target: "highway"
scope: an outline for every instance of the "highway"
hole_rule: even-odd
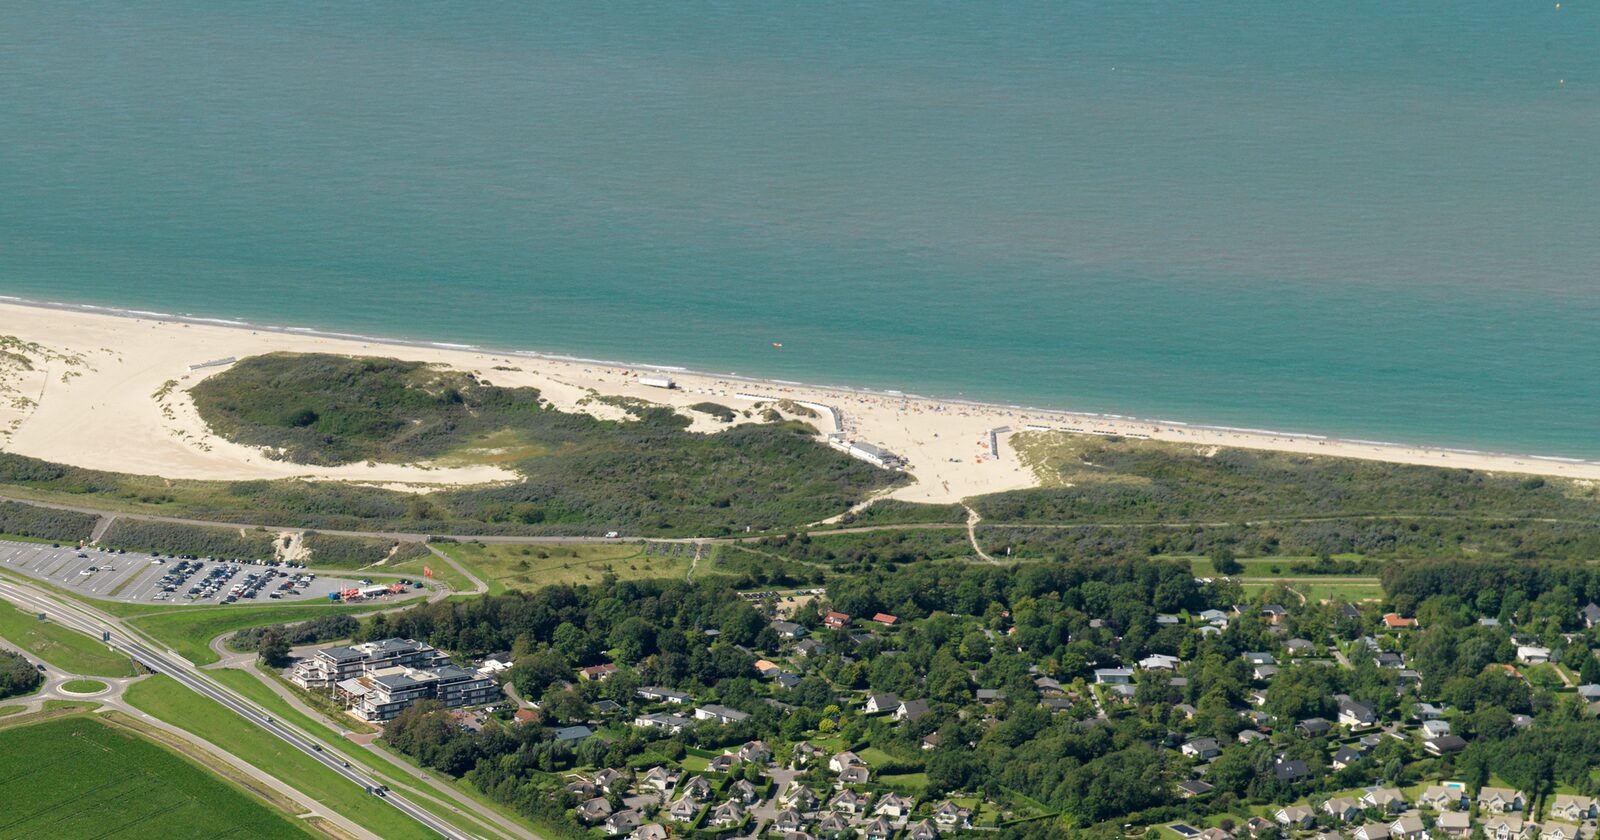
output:
[[[124,653],[153,672],[166,675],[206,698],[220,704],[301,751],[365,790],[376,790],[383,784],[348,766],[312,737],[279,721],[253,704],[229,692],[198,673],[194,666],[181,658],[156,651],[122,633],[113,619],[97,617],[91,608],[62,602],[36,591],[0,580],[0,595],[36,613],[43,613],[55,623],[97,638],[108,639],[109,646]],[[475,840],[475,836],[464,833],[394,792],[386,792],[380,798],[409,817],[449,840]]]

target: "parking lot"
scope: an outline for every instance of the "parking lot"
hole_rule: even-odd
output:
[[[188,560],[174,556],[40,544],[0,541],[0,567],[22,573],[93,598],[133,603],[186,604],[256,603],[261,604],[328,600],[328,593],[360,586],[355,580],[314,575],[301,569],[255,562],[199,558]]]

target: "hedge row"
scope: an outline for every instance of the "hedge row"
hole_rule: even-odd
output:
[[[66,541],[76,541],[90,537],[99,518],[91,514],[46,508],[9,501],[0,501],[0,533],[35,538]]]
[[[270,559],[275,556],[273,533],[261,529],[243,530],[236,528],[211,527],[120,518],[114,522],[100,540],[101,545],[132,550],[233,558]]]

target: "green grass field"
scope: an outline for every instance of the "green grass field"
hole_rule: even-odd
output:
[[[11,838],[109,837],[160,840],[179,838],[304,838],[308,833],[293,821],[178,756],[131,733],[82,715],[0,730],[0,755],[7,757],[0,770],[0,835]]]
[[[106,684],[100,681],[83,679],[75,679],[63,683],[60,687],[63,691],[81,694],[97,693],[108,688]]]
[[[524,545],[482,545],[463,543],[436,546],[484,580],[491,594],[520,589],[529,590],[552,584],[597,584],[608,571],[620,578],[685,577],[690,569],[692,554],[669,557],[645,554],[643,545],[636,543]]]
[[[433,580],[449,585],[455,592],[463,592],[471,589],[471,583],[448,563],[430,554],[397,563],[365,567],[360,570],[360,574],[395,574],[409,577],[413,579],[422,579],[425,566],[433,571]]]
[[[419,598],[378,605],[346,606],[321,605],[245,607],[231,606],[200,609],[188,608],[129,619],[131,625],[161,641],[174,651],[198,665],[212,664],[220,658],[209,648],[211,640],[222,634],[257,626],[301,621],[330,613],[361,613],[417,602]]]
[[[113,677],[133,676],[137,673],[131,660],[110,651],[97,640],[49,621],[39,621],[35,614],[22,612],[7,602],[0,601],[0,636],[58,669],[81,675]]]
[[[20,713],[24,711],[27,707],[22,705],[0,705],[0,717],[3,717]]]
[[[251,764],[302,791],[319,802],[385,838],[434,838],[428,830],[285,742],[251,724],[221,706],[202,699],[166,676],[156,676],[131,686],[125,695],[130,705],[229,750]]]

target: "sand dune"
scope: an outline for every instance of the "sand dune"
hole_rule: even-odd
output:
[[[515,474],[497,467],[364,464],[317,467],[272,460],[258,450],[224,441],[206,430],[186,390],[226,366],[193,369],[189,366],[215,359],[281,351],[376,355],[438,363],[469,371],[500,386],[536,386],[558,409],[618,417],[621,410],[592,399],[595,394],[632,396],[676,407],[694,420],[694,430],[711,432],[728,426],[687,407],[709,399],[740,411],[779,399],[813,402],[837,410],[846,438],[874,443],[904,457],[916,481],[891,493],[893,498],[949,503],[969,496],[1036,485],[1034,474],[1009,451],[1010,436],[1032,427],[1186,442],[1202,446],[1230,446],[1600,480],[1600,464],[1358,442],[936,400],[671,371],[678,388],[670,391],[642,384],[639,377],[659,372],[644,368],[414,343],[382,343],[304,333],[0,302],[0,334],[35,343],[30,370],[0,358],[0,449],[82,467],[176,478],[233,480],[290,477],[363,482],[416,490],[515,479]],[[827,413],[813,420],[824,433],[835,431]],[[990,429],[1008,429],[994,435],[1000,455],[990,451]]]

